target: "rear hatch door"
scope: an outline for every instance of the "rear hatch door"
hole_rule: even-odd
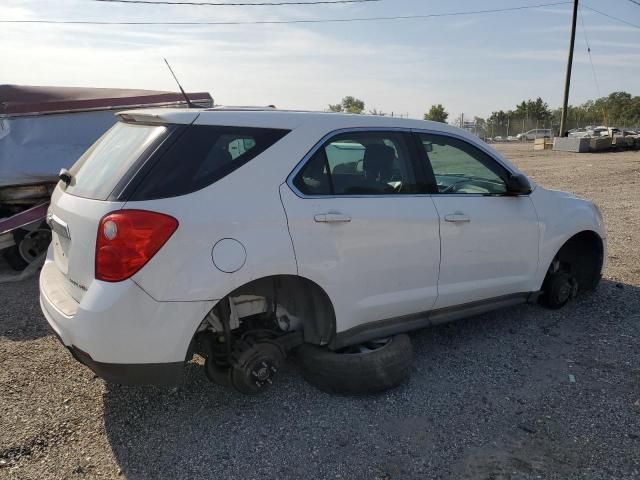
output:
[[[65,288],[76,301],[80,302],[94,278],[95,246],[98,227],[101,218],[108,213],[122,208],[123,202],[109,202],[75,197],[57,188],[53,196],[47,220],[52,230],[52,249],[54,262],[59,271],[63,274],[66,280]]]
[[[122,209],[125,202],[115,199],[114,191],[122,187],[142,166],[145,160],[169,135],[170,127],[165,125],[137,124],[118,122],[97,141],[74,165],[70,170],[71,180],[68,185],[61,181],[55,189],[47,217],[47,221],[52,229],[52,251],[55,264],[66,279],[65,289],[79,303],[95,277],[95,248],[98,229],[101,219],[110,212]]]

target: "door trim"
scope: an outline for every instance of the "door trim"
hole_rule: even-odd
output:
[[[525,303],[534,303],[537,299],[541,292],[521,292],[455,306],[454,306],[366,323],[338,333],[329,344],[329,348],[333,350],[376,339],[450,322],[472,316],[478,315],[498,309]]]

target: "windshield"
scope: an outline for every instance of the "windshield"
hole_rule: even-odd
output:
[[[106,200],[119,181],[131,168],[147,149],[156,144],[167,134],[168,127],[160,125],[146,125],[118,122],[87,150],[73,166],[70,171],[72,178],[71,183],[66,187],[66,192],[76,196],[101,200]]]

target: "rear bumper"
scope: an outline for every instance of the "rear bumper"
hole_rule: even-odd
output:
[[[172,385],[181,383],[184,369],[184,362],[179,362],[160,364],[122,364],[97,362],[93,360],[89,354],[73,346],[67,347],[74,358],[81,363],[86,366],[108,383],[127,385]]]
[[[93,281],[79,303],[68,295],[64,286],[65,279],[58,271],[54,263],[50,260],[45,263],[40,276],[40,305],[46,319],[60,340],[71,352],[74,357],[108,382],[124,384],[172,384],[180,381],[183,367],[192,338],[199,324],[213,306],[213,302],[157,302],[131,280],[115,283]]]
[[[65,345],[65,342],[56,329],[43,305],[41,300],[41,306],[44,313],[58,340],[69,350],[74,359],[87,367],[108,383],[127,385],[172,385],[181,383],[183,375],[184,367],[185,362],[158,363],[152,364],[132,364],[110,363],[97,362],[86,352],[72,345]]]

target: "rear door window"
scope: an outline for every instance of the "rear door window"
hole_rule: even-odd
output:
[[[158,125],[146,125],[118,122],[110,129],[83,154],[70,170],[72,181],[66,188],[66,192],[76,196],[101,200],[106,200],[120,180],[145,153],[159,143],[165,138],[169,130],[166,126]]]
[[[422,186],[418,183],[414,161],[406,135],[398,132],[356,132],[340,134],[325,143],[312,157],[293,180],[294,185],[302,193],[308,195],[380,195],[413,194],[422,192]]]
[[[134,183],[135,188],[129,200],[145,200],[170,197],[187,194],[203,188],[219,180],[256,157],[273,145],[288,133],[288,130],[262,128],[195,125],[188,127],[169,148],[156,158],[150,160]]]

